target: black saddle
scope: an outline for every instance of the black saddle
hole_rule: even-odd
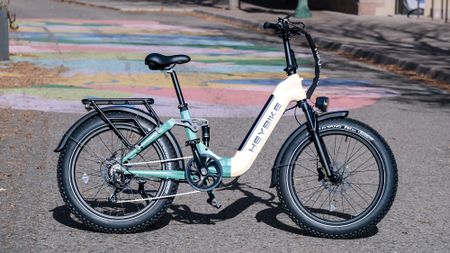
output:
[[[147,55],[145,59],[145,64],[152,70],[163,70],[170,66],[174,64],[183,64],[188,62],[191,60],[189,56],[185,55],[177,55],[167,56],[156,53],[152,53],[148,55]]]

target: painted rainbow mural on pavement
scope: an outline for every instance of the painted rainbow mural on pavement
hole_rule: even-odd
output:
[[[277,83],[285,78],[283,52],[278,48],[272,48],[230,38],[215,29],[201,29],[163,24],[151,21],[115,20],[56,20],[28,19],[19,21],[20,30],[11,34],[10,50],[13,55],[12,60],[16,62],[25,61],[48,68],[64,66],[66,70],[56,82],[40,84],[27,88],[16,88],[0,89],[0,107],[49,111],[74,112],[84,112],[83,107],[79,101],[85,97],[154,97],[156,111],[163,116],[178,116],[177,104],[170,77],[161,72],[149,70],[144,64],[144,59],[147,54],[153,52],[164,54],[187,54],[192,58],[191,62],[176,67],[184,94],[194,116],[233,117],[255,117]],[[362,80],[347,80],[328,78],[325,73],[316,94],[331,96],[333,109],[355,108],[372,104],[381,97],[396,95],[392,90],[371,87],[369,82]],[[307,86],[312,78],[312,69],[301,68]],[[299,59],[311,59],[306,53],[299,53]],[[312,66],[312,62],[300,62],[301,66]]]

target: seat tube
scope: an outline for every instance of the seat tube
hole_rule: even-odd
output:
[[[184,97],[181,90],[175,70],[171,69],[172,70],[167,71],[171,76],[172,80],[175,90],[179,104],[179,109],[182,110],[187,109],[187,105],[185,102]]]

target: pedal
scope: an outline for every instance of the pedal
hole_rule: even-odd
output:
[[[209,198],[207,199],[207,203],[208,203],[214,207],[218,209],[222,208],[221,207],[221,204],[219,202],[215,197],[214,193],[212,191],[208,191],[208,194]]]

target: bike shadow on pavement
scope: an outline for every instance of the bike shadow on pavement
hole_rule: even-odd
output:
[[[295,225],[293,226],[283,222],[282,220],[278,219],[278,214],[284,214],[275,195],[268,191],[248,185],[248,184],[237,183],[229,187],[218,190],[226,190],[239,191],[246,196],[237,200],[217,213],[207,214],[193,212],[188,205],[172,205],[170,209],[171,213],[171,219],[184,224],[200,224],[213,225],[219,222],[234,218],[252,205],[258,203],[263,204],[268,207],[255,215],[257,222],[262,222],[274,228],[284,231],[310,237],[318,237],[306,231],[301,229]],[[378,227],[373,228],[360,236],[351,239],[357,239],[370,237],[378,233]],[[251,191],[258,191],[266,194],[270,196],[269,198],[262,198],[256,195]]]
[[[53,213],[53,218],[58,222],[65,226],[70,227],[76,229],[88,231],[93,232],[99,232],[92,229],[85,225],[77,219],[73,217],[69,209],[64,205],[61,205],[49,211]],[[153,225],[142,231],[140,232],[146,232],[150,231],[157,230],[164,227],[170,223],[171,217],[166,215],[164,215],[158,222]]]
[[[269,191],[253,187],[245,183],[241,183],[237,182],[230,186],[218,189],[217,191],[240,191],[244,196],[222,209],[217,213],[205,213],[193,212],[189,206],[184,204],[180,205],[172,204],[168,211],[158,222],[141,232],[147,232],[160,229],[168,225],[172,220],[180,223],[193,225],[197,224],[208,225],[214,225],[220,222],[234,218],[253,205],[259,203],[268,207],[255,215],[257,222],[262,222],[272,227],[280,230],[305,236],[316,237],[315,235],[301,229],[295,225],[293,226],[282,221],[278,216],[284,213],[275,195]],[[89,231],[94,231],[79,221],[71,215],[70,210],[64,205],[52,209],[54,219],[64,225],[72,228]],[[365,238],[370,237],[378,233],[377,227],[374,228],[354,239]],[[252,192],[258,192],[269,195],[269,198],[263,198],[256,195]]]

